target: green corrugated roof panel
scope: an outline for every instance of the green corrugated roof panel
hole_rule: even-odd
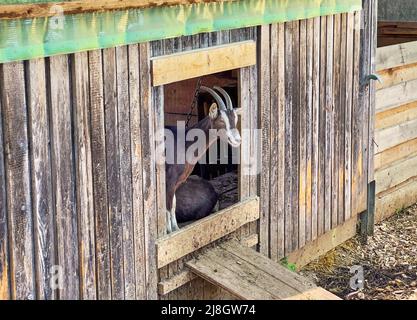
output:
[[[122,45],[200,33],[302,19],[331,14],[361,10],[361,0],[241,0],[239,1],[203,3],[132,10],[127,10],[92,13],[42,18],[11,20],[0,20],[0,62],[28,59]],[[0,0],[0,4],[44,2],[49,0]]]

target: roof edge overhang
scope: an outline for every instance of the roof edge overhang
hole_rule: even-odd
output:
[[[121,3],[117,0],[98,1],[100,9],[78,13],[64,14],[75,11],[67,11],[59,4],[43,0],[41,6],[48,8],[43,15],[33,16],[36,12],[32,9],[21,15],[5,14],[5,7],[9,10],[14,6],[19,6],[32,2],[40,2],[35,0],[0,0],[0,63],[91,50],[195,34],[304,19],[321,16],[362,10],[362,0],[228,0],[224,1],[202,0],[166,0],[162,1],[128,0],[124,2],[129,4],[129,9],[105,8],[106,1]],[[132,3],[137,3],[143,7],[132,7]],[[153,2],[154,6],[145,5]]]

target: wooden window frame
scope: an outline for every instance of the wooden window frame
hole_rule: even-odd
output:
[[[163,85],[193,78],[231,70],[244,70],[248,67],[256,65],[257,53],[255,40],[245,41],[199,49],[151,58],[151,76],[153,89],[163,93]],[[260,216],[259,196],[243,197],[234,205],[193,223],[174,233],[162,236],[157,241],[156,246],[158,270],[175,261],[236,231],[246,224],[259,220]],[[161,172],[160,183],[161,189],[166,185],[162,165],[159,171]],[[160,114],[157,127],[164,128],[163,118]],[[244,80],[239,77],[238,85],[241,92]],[[159,108],[163,108],[163,101],[158,101]],[[162,208],[158,213],[165,216],[165,212]],[[165,221],[160,216],[157,221]],[[240,184],[239,189],[243,188]],[[162,111],[158,113],[163,115]]]

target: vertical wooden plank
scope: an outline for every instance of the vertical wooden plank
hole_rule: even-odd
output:
[[[144,213],[145,229],[145,246],[146,268],[146,293],[148,299],[157,299],[157,278],[156,255],[155,243],[157,238],[157,222],[156,197],[155,192],[156,188],[155,167],[155,144],[154,121],[154,110],[152,105],[151,92],[150,67],[150,52],[149,43],[139,44],[140,64],[140,69],[139,73],[140,79],[141,116],[142,144],[143,152],[142,156],[143,162],[143,184],[144,208],[146,208]]]
[[[162,51],[164,55],[174,54],[174,40],[172,39],[166,39],[162,41]],[[168,278],[172,277],[174,275],[178,272],[178,262],[176,261],[167,266],[167,274]],[[178,294],[178,290],[175,290],[169,293],[167,298],[170,300],[177,300]],[[163,92],[163,87],[161,89]],[[198,42],[198,46],[199,48],[199,44]]]
[[[220,31],[220,35],[219,38],[220,43],[225,44],[226,44],[230,42],[230,31],[228,30],[224,30]]]
[[[183,36],[181,39],[181,47],[183,52],[186,51],[188,51],[192,49],[193,41],[193,36]]]
[[[129,62],[129,86],[130,108],[130,134],[131,154],[132,176],[132,204],[134,228],[134,246],[135,258],[134,262],[135,268],[136,290],[136,299],[146,299],[146,283],[145,279],[146,273],[145,258],[146,260],[145,249],[145,223],[143,201],[143,181],[142,177],[143,173],[142,164],[143,153],[142,148],[141,113],[140,86],[139,61],[139,49],[137,44],[129,46],[128,50]]]
[[[374,180],[374,141],[375,119],[375,112],[376,104],[375,99],[376,85],[374,81],[370,83],[369,100],[369,114],[368,125],[369,129],[368,138],[368,166],[367,170],[368,174],[368,184]],[[372,74],[376,72],[377,29],[378,19],[378,0],[370,0],[371,16],[370,14],[371,19],[369,29],[370,27],[370,73]]]
[[[364,109],[361,104],[361,100],[359,96],[360,92],[360,81],[361,71],[360,67],[361,63],[360,61],[361,57],[361,35],[360,22],[361,12],[354,12],[354,35],[353,70],[352,106],[352,206],[353,214],[357,214],[363,211],[366,207],[363,202],[362,195],[364,193],[362,181],[363,177],[363,172],[364,156],[362,147],[364,130],[363,115]]]
[[[323,234],[325,229],[325,188],[326,184],[325,175],[326,153],[326,81],[327,50],[327,19],[325,16],[320,18],[320,24],[321,22],[320,31],[320,93],[319,116],[319,161],[318,165],[319,167],[318,176],[319,174],[318,183],[318,235]]]
[[[166,39],[161,43],[163,43],[163,47],[162,49],[164,54],[167,55],[175,53],[175,40],[173,39]],[[174,261],[176,262],[173,262],[167,266],[168,277],[172,277],[174,275],[178,272],[178,261]],[[178,290],[174,290],[168,294],[168,299],[171,300],[177,300],[178,298]],[[204,36],[202,33],[199,38],[206,39],[207,45],[208,43],[208,35]],[[159,90],[163,91],[163,87]],[[197,45],[200,46],[200,44]]]
[[[200,48],[200,34],[195,34],[197,35],[193,35],[192,40],[192,48],[195,49]]]
[[[103,49],[104,108],[106,143],[106,161],[108,210],[110,239],[110,267],[111,273],[112,299],[124,299],[123,269],[119,266],[123,265],[122,230],[121,204],[120,177],[120,160],[118,144],[118,115],[117,96],[116,61],[115,48]]]
[[[250,130],[250,101],[248,93],[250,89],[249,88],[250,68],[243,68],[238,70],[238,104],[242,111],[240,119],[240,128],[242,136],[242,143],[240,147],[240,158],[241,162],[238,183],[239,181],[239,199],[243,200],[250,196],[250,174],[249,170],[250,162],[250,141],[251,137]],[[246,29],[237,29],[231,30],[230,37],[230,41],[242,41],[246,36]],[[249,227],[246,225],[238,230],[239,237],[246,237],[249,233]]]
[[[28,145],[27,108],[25,96],[24,62],[15,62],[2,65],[1,86],[4,145],[5,149],[5,165],[7,196],[7,208],[9,225],[10,267],[11,299],[35,299],[33,242],[32,237],[33,224],[31,203],[29,161]]]
[[[367,75],[371,74],[371,32],[372,14],[371,1],[367,0],[363,2],[363,11],[360,19],[361,27],[360,26],[361,33],[360,37],[361,37],[360,49],[361,55],[360,59],[359,84],[359,103],[361,107],[361,117],[362,137],[361,146],[363,158],[362,161],[360,185],[360,211],[365,211],[367,208],[367,197],[368,175],[369,153],[368,154],[369,138],[369,131],[370,91],[370,87],[369,82],[367,83],[363,81]]]
[[[57,222],[57,229],[58,261],[63,273],[63,288],[60,289],[59,294],[60,299],[79,299],[79,285],[78,278],[79,274],[78,255],[78,242],[77,223],[75,197],[75,174],[73,165],[74,161],[72,131],[72,122],[70,94],[70,72],[68,62],[68,56],[64,55],[56,56],[50,58],[50,85],[52,136],[52,177],[54,182],[55,198],[55,206]]]
[[[251,112],[249,113],[250,117],[251,136],[250,147],[251,165],[250,188],[250,196],[260,196],[259,190],[260,180],[258,173],[261,163],[261,135],[259,132],[260,127],[258,123],[260,119],[259,115],[258,92],[258,65],[250,66],[249,85],[249,94],[250,108]],[[249,235],[255,234],[259,234],[259,221],[256,221],[249,223]],[[257,29],[254,27],[248,29],[248,38],[257,41]]]
[[[110,262],[108,204],[107,194],[106,149],[105,127],[103,93],[103,79],[102,56],[101,50],[96,50],[88,52],[89,58],[90,96],[91,145],[92,151],[93,173],[93,179],[94,183],[93,187],[95,226],[96,250],[97,295],[98,299],[106,300],[111,299],[111,283],[109,280],[111,277]]]
[[[362,80],[371,72],[370,63],[371,55],[371,29],[370,31],[372,16],[371,1],[367,0],[363,0],[363,9],[357,18],[356,27],[360,26],[359,33],[360,38],[359,43],[355,42],[360,46],[359,61],[357,75],[354,79],[354,90],[357,85],[358,95],[358,119],[361,133],[360,140],[360,153],[362,157],[358,159],[358,173],[359,175],[358,180],[357,209],[356,208],[357,213],[365,211],[367,207],[368,163],[368,153],[369,117],[369,102],[370,84]],[[355,41],[358,41],[357,36],[358,30],[355,29]]]
[[[368,183],[374,180],[374,171],[373,156],[374,158],[373,138],[375,115],[375,81],[364,81],[368,75],[375,73],[375,58],[377,19],[376,12],[377,1],[371,0],[363,0],[363,16],[361,28],[361,45],[360,72],[359,82],[360,80],[359,104],[362,109],[362,124],[363,130],[362,151],[363,155],[361,179],[361,194],[359,198],[360,204],[358,211],[364,211],[367,207],[367,193]]]
[[[172,39],[173,43],[173,48],[174,53],[182,52],[183,51],[181,38],[180,37],[176,37]]]
[[[249,183],[250,174],[249,170],[250,160],[250,133],[249,98],[247,93],[249,92],[249,68],[243,68],[239,70],[239,96],[239,100],[238,104],[242,109],[242,113],[240,119],[242,138],[241,153],[241,167],[239,179],[239,187],[240,201],[244,200],[249,197],[250,193],[249,187],[250,181]]]
[[[325,162],[324,166],[325,170],[325,177],[324,184],[325,182],[324,209],[325,210],[324,217],[324,222],[325,224],[324,229],[325,233],[331,229],[332,207],[332,170],[334,158],[333,157],[333,126],[334,118],[333,95],[333,20],[333,16],[327,16],[326,33],[326,82],[325,105],[321,106],[325,108]]]
[[[208,47],[210,43],[209,42],[210,38],[209,33],[201,33],[199,38],[200,42],[200,48],[206,48]]]
[[[260,183],[261,211],[261,218],[259,224],[259,236],[260,242],[259,246],[261,254],[268,255],[272,258],[274,254],[276,255],[277,250],[276,246],[277,226],[276,216],[270,211],[270,200],[272,196],[270,188],[271,174],[270,176],[271,154],[270,140],[271,132],[271,78],[272,70],[271,55],[272,49],[270,44],[271,38],[271,29],[277,25],[264,25],[257,28],[259,45],[258,52],[258,70],[259,74],[258,78],[259,106],[259,122],[262,130],[261,155],[261,163],[262,171]]]
[[[292,223],[292,251],[298,248],[299,244],[299,199],[299,146],[300,142],[299,137],[299,121],[300,107],[299,103],[300,87],[300,80],[299,76],[300,64],[300,21],[293,21],[293,37],[292,35],[293,47],[293,81],[292,118],[292,137],[293,141],[291,146],[292,160],[292,174],[291,176],[292,180],[291,199],[292,203],[291,207]]]
[[[240,125],[240,129],[242,136],[242,143],[240,147],[240,155],[241,163],[239,175],[239,197],[240,201],[244,200],[250,196],[250,174],[249,170],[250,162],[250,119],[249,112],[251,112],[249,103],[250,103],[248,94],[249,90],[249,80],[250,72],[249,68],[243,68],[238,70],[238,104],[241,109]]]
[[[322,208],[320,205],[320,190],[319,186],[320,182],[319,175],[319,155],[320,147],[319,143],[320,127],[320,67],[321,60],[320,51],[320,29],[321,19],[318,17],[313,19],[313,33],[314,37],[313,42],[313,62],[312,85],[312,164],[312,215],[311,228],[312,240],[316,239],[318,235],[318,226],[321,215],[319,212]]]
[[[79,228],[80,272],[80,291],[82,299],[88,300],[92,300],[96,299],[96,271],[95,264],[96,260],[95,249],[95,236],[93,188],[93,170],[91,140],[90,115],[89,73],[88,56],[88,52],[84,52],[74,54],[72,62],[73,100],[74,126],[74,135],[76,156],[75,160],[76,166],[76,175],[77,193],[76,193]]]
[[[267,67],[270,71],[270,78],[269,83],[261,78],[260,86],[270,86],[270,92],[268,97],[269,109],[266,109],[267,105],[265,104],[265,110],[262,110],[261,117],[268,117],[262,123],[266,125],[262,129],[266,131],[261,145],[266,149],[262,151],[263,163],[261,183],[261,197],[265,192],[265,198],[261,202],[261,211],[264,206],[269,205],[270,237],[270,250],[269,255],[272,260],[277,261],[278,259],[279,244],[278,239],[278,232],[279,224],[278,219],[279,207],[283,204],[278,202],[278,184],[279,180],[278,171],[278,150],[279,118],[279,105],[278,80],[279,64],[278,55],[279,45],[278,24],[272,24],[270,27],[270,36],[267,41],[270,46],[270,65],[260,62],[261,67]],[[267,177],[268,181],[264,181]]]
[[[338,220],[338,224],[342,224],[344,222],[345,212],[345,140],[346,98],[346,67],[347,63],[346,61],[347,55],[346,55],[347,25],[347,14],[342,14],[341,21],[341,28],[340,30],[341,34],[340,38],[341,43],[340,48],[340,70],[339,103],[339,140],[339,164],[338,168],[339,184],[338,189],[339,193]]]
[[[254,65],[249,68],[249,107],[252,112],[249,113],[251,134],[250,143],[251,163],[255,164],[250,168],[252,169],[250,177],[250,196],[257,195],[258,186],[257,181],[257,171],[258,157],[260,160],[260,145],[257,151],[256,138],[256,133],[255,131],[258,127],[258,85],[258,65]],[[257,43],[257,30],[254,26],[246,29],[247,39],[253,40]],[[253,227],[250,225],[250,229]]]
[[[302,247],[306,242],[306,208],[307,206],[306,202],[307,182],[307,118],[307,106],[307,53],[307,20],[300,20],[300,35],[299,76],[299,149],[299,191],[298,195],[299,201],[299,224],[298,228],[299,240],[299,246]]]
[[[132,204],[132,173],[131,169],[130,120],[129,87],[128,46],[116,47],[117,92],[118,141],[120,173],[120,196],[121,206],[122,234],[119,239],[123,244],[123,256],[124,298],[128,300],[133,300],[136,296],[135,271],[134,266],[134,230]]]
[[[165,195],[166,191],[165,178],[165,156],[164,133],[164,91],[162,86],[152,88],[153,103],[155,110],[155,130],[157,147],[156,148],[157,151],[156,156],[157,161],[156,176],[157,188],[158,224],[158,237],[163,237],[166,233],[166,200]],[[158,46],[154,46],[153,50],[155,54],[159,55],[163,48],[160,41]],[[192,38],[191,37],[187,40],[188,46],[192,46]]]
[[[339,173],[340,163],[339,154],[340,147],[339,143],[340,139],[340,120],[341,116],[340,107],[340,82],[341,57],[340,53],[341,49],[341,14],[334,15],[334,26],[333,49],[333,82],[332,87],[333,96],[332,94],[333,116],[333,155],[332,178],[332,195],[331,228],[337,227],[338,223],[339,198]]]
[[[166,196],[165,173],[165,160],[164,156],[165,148],[163,137],[164,133],[164,86],[159,86],[152,89],[154,107],[156,111],[155,119],[156,147],[156,155],[157,163],[156,172],[157,194],[158,222],[158,238],[163,237],[166,233]],[[152,49],[152,56],[162,55],[164,51],[164,48],[161,41],[154,41]],[[159,269],[159,281],[165,281],[169,276],[169,266]],[[185,38],[183,46],[192,46],[194,36],[190,36]],[[160,299],[168,299],[169,294],[164,296],[160,296]]]
[[[53,195],[52,197],[51,163],[49,148],[49,122],[48,116],[45,65],[45,59],[36,59],[27,62],[27,91],[31,153],[31,160],[32,202],[34,225],[34,233],[37,298],[43,300],[56,299],[56,291],[51,289],[50,280],[52,272],[51,267],[55,264]]]
[[[313,83],[314,45],[314,19],[307,19],[306,52],[306,192],[306,201],[305,238],[306,242],[312,241],[312,217],[313,213],[312,206],[312,192],[313,156],[313,113]]]
[[[346,63],[346,87],[345,118],[345,145],[344,143],[345,151],[345,174],[344,172],[345,183],[344,187],[345,191],[345,211],[345,221],[352,216],[352,150],[352,101],[353,69],[354,37],[353,39],[354,27],[354,14],[350,12],[347,16]]]
[[[8,300],[11,298],[10,285],[10,277],[9,254],[8,231],[7,202],[6,195],[5,166],[4,151],[3,128],[3,121],[0,121],[0,300]],[[0,99],[0,114],[4,115],[2,105],[2,99]],[[3,85],[1,82],[3,73],[1,64],[0,66],[0,84]],[[3,96],[3,93],[0,85],[0,95]],[[3,115],[1,120],[5,119]]]
[[[286,91],[286,68],[284,67],[286,62],[286,49],[285,40],[286,34],[285,27],[285,23],[280,23],[278,26],[278,40],[276,44],[278,47],[278,61],[276,66],[278,69],[278,78],[274,81],[278,81],[278,86],[277,90],[278,96],[278,142],[275,146],[278,150],[278,158],[277,162],[278,168],[278,182],[277,186],[278,200],[277,209],[278,237],[278,259],[279,259],[285,256],[286,221],[285,221],[287,209],[285,199],[286,201],[286,185],[287,181],[286,170],[286,153],[289,146],[287,145],[286,126],[286,112],[287,108]],[[271,113],[274,112],[271,105]]]
[[[293,206],[292,200],[293,186],[292,188],[293,180],[293,152],[292,154],[293,146],[293,100],[294,96],[293,89],[293,74],[294,70],[293,59],[293,23],[288,21],[285,25],[285,175],[284,173],[285,181],[284,193],[285,213],[285,255],[291,252],[293,248],[293,244],[292,240],[294,223],[293,222],[292,210]]]
[[[211,46],[215,46],[219,44],[220,42],[220,32],[216,31],[214,32],[210,32],[209,37],[209,45]]]

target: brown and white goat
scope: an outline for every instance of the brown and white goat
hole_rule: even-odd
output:
[[[192,172],[197,162],[201,159],[212,144],[216,142],[218,137],[223,141],[234,147],[239,147],[241,143],[241,137],[237,128],[238,116],[238,110],[233,108],[232,100],[228,94],[224,89],[215,86],[213,89],[202,86],[199,91],[208,93],[213,97],[216,102],[211,105],[209,111],[209,115],[194,126],[185,131],[184,136],[191,130],[198,129],[204,137],[203,146],[204,152],[187,152],[191,149],[194,150],[195,141],[184,141],[184,143],[177,143],[179,138],[177,130],[172,130],[174,141],[167,148],[166,153],[174,160],[166,163],[166,185],[167,233],[179,230],[176,218],[176,198],[175,193],[179,186],[185,182]],[[223,100],[216,91],[217,91],[225,98],[225,103]],[[212,130],[217,131],[216,135],[212,134]]]

